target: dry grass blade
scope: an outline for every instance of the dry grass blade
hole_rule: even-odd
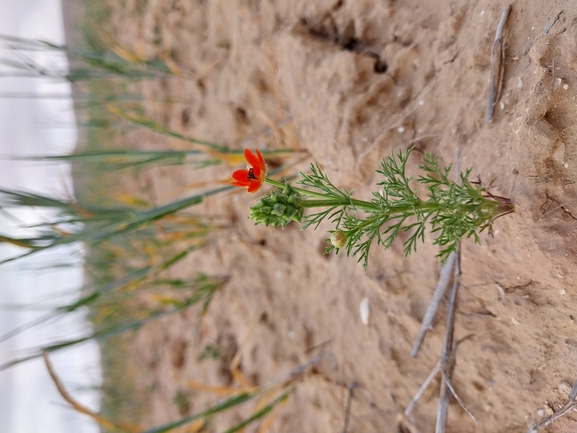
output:
[[[90,417],[96,421],[101,426],[109,430],[116,431],[120,431],[132,433],[137,433],[143,430],[138,426],[121,423],[116,423],[105,418],[92,411],[76,401],[72,397],[67,391],[62,383],[56,374],[46,351],[44,351],[42,355],[49,374],[61,396],[71,405],[73,409]]]
[[[240,387],[218,386],[214,386],[208,385],[192,380],[188,380],[187,383],[188,387],[189,387],[195,391],[208,392],[217,395],[225,396],[229,396],[238,394],[242,392],[253,392],[257,388],[251,387]]]

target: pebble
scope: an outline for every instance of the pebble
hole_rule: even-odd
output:
[[[366,326],[368,326],[370,313],[369,300],[366,296],[361,301],[359,305],[360,314],[361,322]]]

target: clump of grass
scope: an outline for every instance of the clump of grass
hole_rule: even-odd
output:
[[[204,350],[198,355],[198,361],[203,361],[208,359],[217,360],[223,360],[225,357],[224,349],[222,347],[215,345],[209,345],[211,344],[205,346]]]
[[[0,240],[29,249],[29,251],[19,256],[8,258],[0,263],[5,263],[41,251],[59,246],[81,242],[90,245],[94,245],[130,234],[139,237],[151,237],[161,231],[170,233],[185,228],[185,224],[178,224],[171,217],[181,210],[201,204],[205,198],[231,189],[231,187],[221,187],[180,199],[164,205],[142,210],[137,208],[125,207],[113,207],[81,206],[78,202],[62,200],[38,194],[21,191],[0,190],[0,198],[6,207],[13,206],[44,207],[56,208],[61,211],[60,217],[46,223],[39,224],[35,227],[40,231],[36,236],[22,237],[1,236]],[[179,232],[181,238],[192,237],[205,237],[220,228],[208,222],[199,221]],[[157,223],[156,230],[149,230]]]
[[[127,168],[134,168],[138,169],[150,166],[179,165],[187,165],[193,169],[199,169],[215,165],[221,164],[222,160],[215,158],[208,158],[201,152],[197,150],[180,151],[176,150],[150,151],[145,151],[134,149],[120,150],[113,149],[109,150],[105,150],[82,152],[66,155],[42,156],[33,156],[14,158],[12,159],[50,162],[79,163],[86,167],[91,165],[93,171],[104,171],[119,170]]]
[[[27,191],[0,189],[0,199],[3,209],[17,207],[58,209],[57,217],[29,228],[35,229],[35,235],[0,234],[0,241],[22,247],[24,252],[0,263],[4,263],[64,245],[75,245],[85,250],[87,283],[79,300],[53,309],[39,319],[0,337],[1,341],[49,320],[88,308],[93,330],[74,339],[54,342],[30,350],[22,356],[0,365],[2,370],[49,353],[70,348],[93,339],[100,344],[105,369],[103,407],[107,418],[82,410],[106,427],[142,432],[143,428],[134,429],[124,420],[138,421],[143,412],[142,405],[134,397],[136,380],[122,362],[129,336],[148,323],[192,307],[198,308],[198,321],[202,320],[215,296],[228,283],[225,275],[209,275],[196,268],[183,278],[175,278],[170,271],[196,251],[216,241],[229,228],[214,215],[200,217],[189,212],[199,210],[206,198],[227,192],[231,186],[215,187],[221,179],[209,179],[188,196],[159,206],[151,206],[134,196],[120,204],[110,193],[111,170],[138,169],[164,165],[185,165],[196,170],[223,163],[231,165],[242,163],[242,153],[225,145],[195,138],[169,128],[145,116],[141,96],[135,83],[162,78],[189,79],[169,57],[161,55],[147,58],[103,39],[102,33],[88,27],[89,48],[76,49],[44,41],[37,41],[0,35],[0,43],[11,49],[15,60],[0,59],[0,63],[8,68],[4,75],[24,77],[48,77],[73,83],[75,106],[88,112],[82,124],[87,129],[85,149],[71,155],[26,157],[21,159],[71,163],[89,179],[78,192],[85,200],[56,198]],[[227,431],[241,431],[246,425],[265,418],[288,398],[290,391],[285,387],[272,397],[269,390],[247,388],[205,410],[172,423],[151,429],[146,432],[167,432],[185,424],[195,432],[222,412],[252,399],[260,401],[251,416]],[[114,138],[138,127],[185,143],[185,150],[161,150],[119,149]],[[40,53],[50,56],[66,56],[72,65],[68,71],[38,62],[29,53]],[[105,20],[109,13],[107,7],[88,2],[91,9]],[[36,97],[59,98],[67,95],[6,94],[5,97]],[[270,150],[264,154],[291,153],[285,150]],[[219,355],[216,349],[205,354],[213,359]],[[58,379],[52,370],[53,379],[58,387]],[[176,99],[168,97],[165,102],[174,103]]]
[[[118,319],[118,302],[113,303],[108,309],[104,306],[100,307],[99,313],[103,316],[95,320],[102,324],[88,335],[69,340],[56,342],[31,350],[30,354],[10,361],[0,365],[0,371],[41,356],[43,352],[52,352],[66,349],[90,340],[105,340],[128,332],[137,330],[149,322],[171,315],[197,304],[201,304],[201,316],[205,314],[214,296],[226,281],[226,278],[215,278],[200,274],[195,277],[194,284],[188,288],[187,294],[176,295],[170,294],[157,295],[158,307],[142,310],[133,311],[128,317],[137,315],[136,319],[126,319],[126,314],[122,314],[122,319]],[[102,296],[102,292],[94,292],[72,305],[59,309],[59,311],[67,313],[94,302]]]
[[[102,46],[98,49],[73,49],[66,46],[52,43],[48,41],[36,40],[5,35],[0,35],[0,42],[12,51],[17,60],[1,59],[0,63],[12,70],[4,72],[2,76],[37,77],[46,77],[65,80],[72,83],[117,78],[133,81],[171,76],[175,75],[175,71],[164,61],[158,58],[145,58],[117,47],[112,50],[106,49]],[[55,66],[45,66],[34,60],[26,54],[31,52],[40,53],[55,56],[61,55],[67,57],[71,62],[71,68],[67,71]]]

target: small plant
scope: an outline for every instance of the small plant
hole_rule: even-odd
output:
[[[191,405],[190,396],[186,393],[179,390],[173,397],[172,401],[176,406],[180,415],[183,416],[187,414],[190,410]]]
[[[493,220],[514,211],[514,205],[509,199],[491,194],[480,182],[469,181],[471,168],[460,174],[457,182],[449,179],[451,166],[440,168],[437,156],[426,154],[419,168],[425,173],[415,178],[406,176],[406,165],[412,150],[400,150],[383,159],[378,173],[383,176],[383,181],[379,182],[380,189],[374,193],[371,202],[352,198],[352,191],[337,188],[316,164],[311,165],[311,174],[298,173],[301,178],[297,183],[307,188],[293,187],[290,182],[279,182],[266,177],[266,165],[258,149],[255,155],[246,148],[245,156],[250,168],[233,172],[234,185],[247,188],[253,194],[266,182],[276,187],[276,191],[271,192],[252,207],[250,217],[258,224],[284,226],[292,221],[303,222],[303,230],[312,226],[315,230],[326,218],[334,224],[326,253],[344,248],[348,255],[358,256],[366,270],[370,248],[374,241],[388,249],[400,232],[409,232],[409,237],[404,243],[405,256],[416,251],[419,240],[423,242],[427,223],[431,226],[431,231],[437,235],[433,243],[441,247],[438,257],[443,261],[454,251],[462,238],[472,238],[479,244],[479,232],[486,229],[491,231]],[[424,187],[427,195],[424,199],[419,196],[418,186]],[[322,208],[317,212],[304,215],[305,210],[311,208]]]
[[[224,355],[225,349],[218,345],[209,345],[211,344],[205,346],[204,350],[198,355],[198,361],[203,361],[207,359],[220,360],[225,359],[225,353]]]

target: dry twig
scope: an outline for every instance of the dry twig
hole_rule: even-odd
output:
[[[499,99],[502,87],[502,81],[504,69],[504,64],[505,50],[503,44],[503,32],[506,21],[511,10],[511,5],[508,5],[503,11],[496,32],[491,58],[491,67],[490,84],[486,120],[487,124],[491,123],[494,113],[495,106]]]
[[[458,244],[456,254],[453,284],[449,292],[449,296],[447,304],[447,321],[444,344],[440,362],[440,367],[443,377],[441,384],[439,401],[437,411],[436,433],[445,433],[449,400],[452,387],[448,384],[451,381],[455,365],[454,349],[453,345],[454,333],[455,308],[461,271],[460,266],[460,246]]]
[[[435,376],[440,371],[442,375],[441,387],[437,413],[436,433],[445,433],[449,400],[451,393],[460,405],[478,426],[480,424],[458,395],[455,390],[451,382],[452,376],[455,366],[455,360],[457,347],[460,342],[470,337],[470,334],[454,344],[454,327],[456,302],[461,271],[460,266],[460,244],[454,256],[454,263],[450,265],[449,269],[454,272],[452,285],[447,303],[447,321],[443,351],[440,359],[433,369],[403,413],[403,419],[409,416],[413,408]],[[445,285],[450,281],[451,273],[444,277],[448,279]],[[439,304],[444,292],[444,288],[439,297]],[[439,307],[436,305],[435,310]]]
[[[406,408],[403,414],[408,417],[416,404],[426,389],[437,374],[440,370],[440,360],[432,370],[428,377],[423,383],[414,397],[410,403]]]
[[[562,9],[555,17],[553,21],[545,26],[543,31],[543,35],[547,35],[551,29],[557,22],[560,18],[564,11]]]
[[[49,374],[62,398],[70,404],[73,409],[90,417],[94,420],[101,426],[109,430],[116,431],[120,431],[132,433],[136,433],[144,430],[139,426],[122,423],[116,423],[107,419],[92,411],[83,405],[79,403],[69,394],[56,374],[46,351],[43,351],[42,355]]]
[[[551,415],[532,425],[526,433],[536,433],[540,429],[547,427],[555,421],[571,411],[577,407],[577,381],[576,379],[569,394],[568,401],[560,408]]]
[[[432,328],[433,321],[449,284],[452,276],[456,261],[456,256],[453,252],[448,258],[441,271],[438,283],[424,318],[422,322],[420,330],[416,338],[411,352],[411,356],[416,357],[419,351],[427,331]]]
[[[347,386],[348,392],[348,394],[345,409],[345,417],[343,427],[341,431],[341,433],[346,433],[347,431],[350,420],[350,416],[352,404],[352,402],[354,395],[354,391],[358,384],[357,383],[353,381]]]

